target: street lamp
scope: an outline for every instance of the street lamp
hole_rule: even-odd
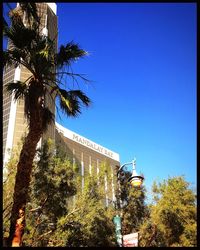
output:
[[[142,185],[144,178],[143,176],[137,174],[136,169],[136,159],[135,157],[132,161],[124,164],[118,169],[117,176],[118,181],[120,181],[120,177],[118,176],[122,175],[120,176],[124,175],[123,171],[124,167],[128,165],[132,165],[133,167],[132,174],[128,181],[131,185],[132,187],[136,188],[140,188]],[[116,232],[116,236],[117,242],[119,247],[123,247],[123,237],[121,231],[121,217],[118,215],[116,215],[113,219],[114,225],[115,223]]]
[[[128,165],[132,165],[133,167],[132,174],[130,178],[129,177],[128,181],[131,185],[133,187],[141,187],[141,186],[143,182],[144,178],[143,176],[137,174],[136,169],[136,158],[133,158],[135,159],[131,162],[126,163],[122,165],[119,169],[117,173],[117,176],[118,180],[120,179],[119,176],[123,170],[124,167]]]

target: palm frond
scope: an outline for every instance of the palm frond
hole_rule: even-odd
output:
[[[10,94],[14,93],[14,96],[15,100],[21,99],[25,97],[27,89],[27,86],[25,82],[17,81],[15,82],[11,82],[5,85],[6,91]]]
[[[13,65],[18,66],[19,62],[20,64],[21,58],[22,56],[23,58],[23,53],[24,55],[23,51],[17,49],[13,49],[11,52],[11,50],[3,51],[3,66],[9,65],[11,64],[15,64]]]
[[[17,59],[17,63],[15,59],[14,61],[13,59],[9,52],[7,51],[3,51],[3,67],[6,66],[15,64],[13,65],[16,66],[20,63],[19,62]],[[20,61],[20,58],[19,59]]]
[[[25,47],[30,46],[30,43],[35,39],[37,34],[35,30],[34,29],[26,28],[21,20],[22,19],[18,19],[21,21],[15,21],[11,27],[10,28],[6,27],[4,29],[4,35],[9,38],[12,44],[16,47],[20,49],[22,49]]]
[[[69,95],[68,91],[67,91],[63,89],[59,89],[59,91],[57,91],[57,96],[58,96],[60,100],[60,104],[61,110],[69,116],[71,116],[76,117],[80,112],[80,107],[79,103],[76,99],[72,99],[72,96]]]
[[[52,42],[51,40],[43,37],[41,37],[41,38],[37,40],[37,44],[35,46],[36,56],[41,60],[46,61],[47,67],[49,72],[49,67],[50,65],[53,66],[55,65],[54,58],[54,52]],[[44,71],[45,69],[45,65],[43,63],[42,67]]]
[[[70,113],[72,109],[71,105],[73,104],[69,102],[71,102],[70,97],[71,96],[69,96],[67,91],[63,89],[59,89],[57,96],[58,94],[60,98],[60,101],[61,107],[64,111],[66,108],[67,112],[69,110]]]
[[[57,64],[58,67],[62,67],[64,65],[69,65],[74,61],[88,54],[87,53],[87,52],[79,47],[79,45],[72,42],[70,42],[65,46],[61,45],[60,49],[56,56],[56,60]]]
[[[78,83],[76,78],[86,81],[89,81],[82,75],[73,73],[71,69],[71,64],[78,59],[83,57],[88,54],[86,51],[80,48],[79,44],[75,43],[72,41],[63,46],[62,44],[58,53],[55,53],[55,41],[54,41],[48,37],[43,37],[39,31],[39,25],[37,22],[37,11],[36,4],[21,2],[19,7],[12,11],[10,16],[12,24],[10,28],[5,21],[4,24],[4,35],[9,39],[10,43],[9,49],[4,52],[3,57],[3,61],[4,65],[13,64],[17,66],[20,64],[27,68],[32,74],[33,79],[35,79],[39,82],[38,89],[41,93],[37,93],[39,98],[47,93],[40,88],[41,85],[45,86],[48,85],[48,93],[51,98],[55,98],[54,92],[59,96],[61,109],[69,116],[76,116],[81,113],[82,106],[88,106],[91,102],[89,98],[80,90],[69,90],[69,91],[59,88],[61,82],[63,82],[62,76],[64,75],[66,81],[67,76]],[[30,91],[31,84],[27,85],[17,81],[14,86],[10,85],[7,91],[14,92],[16,98],[24,98],[24,112],[28,119],[31,117],[34,105],[37,106],[38,104],[33,97],[35,93]],[[25,19],[29,17],[31,21],[30,25],[25,25],[22,19],[24,14]],[[58,67],[59,71],[55,72],[55,67]]]
[[[55,67],[54,54],[54,50],[52,50],[52,46],[51,41],[41,36],[39,37],[37,37],[35,41],[32,42],[31,47],[29,50],[28,48],[29,54],[26,58],[27,63],[28,63],[35,72],[35,75],[40,76],[40,79],[50,79],[54,76],[52,76],[52,70],[53,72]]]
[[[82,105],[88,106],[92,103],[91,102],[90,98],[85,95],[81,90],[71,90],[67,92],[69,93],[68,94],[72,96],[73,99],[77,99],[77,98],[84,104]]]
[[[60,100],[60,106],[63,111],[69,116],[72,116],[76,117],[77,115],[81,113],[81,105],[88,106],[89,106],[90,102],[91,102],[90,100],[82,91],[78,90],[73,90],[67,91],[63,89],[59,88],[59,89],[57,92],[57,96],[59,96]]]
[[[20,2],[19,4],[23,12],[25,12],[27,14],[27,18],[29,23],[31,22],[32,18],[38,22],[39,22],[39,16],[38,16],[36,3],[32,2]]]
[[[77,117],[80,113],[81,115],[81,109],[78,101],[76,100],[70,100],[69,104],[67,107],[66,102],[63,101],[63,97],[60,102],[60,106],[62,111],[70,117]]]

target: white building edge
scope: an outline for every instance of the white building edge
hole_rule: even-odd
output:
[[[104,147],[99,144],[96,143],[74,132],[66,128],[59,124],[60,123],[55,122],[55,126],[58,131],[59,132],[60,132],[67,138],[78,143],[91,149],[110,158],[119,162],[120,161],[119,154]]]

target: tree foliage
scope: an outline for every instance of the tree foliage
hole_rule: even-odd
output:
[[[25,246],[45,247],[46,246],[65,246],[70,247],[89,246],[115,246],[114,231],[114,226],[112,220],[115,211],[113,206],[105,207],[105,173],[107,176],[107,181],[110,182],[110,166],[106,163],[101,166],[98,176],[90,176],[89,174],[84,176],[84,187],[82,190],[82,178],[78,166],[74,166],[67,158],[63,158],[63,152],[56,151],[50,141],[45,143],[39,152],[39,161],[36,162],[33,171],[30,191],[29,201],[27,205],[27,224],[23,241]],[[62,154],[62,158],[58,157]]]
[[[9,233],[10,217],[11,210],[13,201],[12,197],[13,195],[13,189],[15,181],[16,170],[16,166],[19,156],[20,150],[22,145],[22,141],[18,143],[18,147],[13,151],[11,157],[9,161],[4,169],[3,174],[3,225],[4,237],[8,237]]]
[[[76,187],[75,183],[74,178],[76,171],[72,166],[71,162],[67,157],[63,158],[59,158],[55,153],[55,147],[50,139],[43,144],[42,148],[38,150],[38,161],[36,162],[33,170],[32,179],[29,192],[29,201],[27,206],[29,212],[27,216],[27,227],[25,231],[24,240],[24,244],[31,246],[45,246],[47,243],[53,231],[56,230],[57,224],[58,219],[63,215],[68,213],[68,209],[67,204],[70,197],[76,193]]]
[[[110,246],[116,246],[114,225],[112,220],[114,215],[122,213],[122,235],[134,232],[139,232],[139,246],[144,247],[184,247],[188,246],[192,247],[197,246],[196,203],[196,194],[182,176],[174,177],[159,183],[154,182],[152,187],[153,199],[151,203],[146,204],[146,191],[144,187],[137,189],[130,187],[125,177],[121,184],[121,193],[117,190],[117,195],[121,194],[122,201],[121,205],[121,209],[115,209],[112,205],[107,207],[105,201],[105,175],[110,185],[111,179],[110,167],[107,163],[102,164],[98,175],[84,175],[84,187],[82,190],[82,179],[78,166],[72,164],[64,153],[55,149],[53,143],[49,141],[38,151],[39,158],[37,158],[34,164],[27,208],[27,225],[24,236],[24,245],[42,247],[48,246],[77,247],[90,247],[97,246],[101,247]],[[14,166],[20,154],[16,152],[8,164],[8,170],[4,178],[3,202],[4,236],[8,236],[10,210],[10,203],[12,203],[13,182],[15,177],[16,170]]]
[[[154,182],[152,189],[154,198],[153,203],[150,207],[150,214],[149,219],[145,221],[141,228],[141,232],[142,236],[141,243],[144,246],[162,246],[171,247],[180,246],[184,247],[191,246],[195,247],[197,243],[196,234],[196,221],[197,217],[196,204],[196,198],[195,194],[189,187],[189,183],[185,181],[183,177],[179,176],[180,177],[174,177],[164,181],[158,184]]]
[[[139,229],[144,220],[148,214],[148,207],[145,201],[146,197],[146,190],[144,186],[140,187],[132,187],[128,180],[132,173],[124,171],[120,176],[119,174],[118,188],[116,191],[117,203],[117,207],[122,218],[122,235],[129,234],[134,232],[138,232]]]
[[[136,188],[130,187],[128,197],[128,203],[123,210],[122,229],[123,234],[129,234],[134,232],[138,232],[141,224],[142,224],[144,220],[148,215],[148,207],[145,201],[146,196],[145,195],[145,189],[144,187],[140,188]]]
[[[23,144],[17,167],[13,197],[13,202],[10,220],[9,245],[16,246],[21,246],[26,222],[25,214],[33,162],[36,152],[37,145],[42,135],[47,129],[49,124],[54,121],[54,114],[49,106],[49,102],[55,103],[57,97],[60,109],[68,116],[75,117],[81,113],[83,106],[87,107],[92,103],[85,93],[78,87],[74,89],[74,83],[77,83],[77,78],[87,81],[85,77],[79,74],[75,74],[71,69],[72,63],[78,59],[83,57],[88,53],[84,50],[76,43],[70,41],[65,45],[61,45],[57,54],[56,51],[56,44],[57,34],[52,38],[48,37],[45,33],[41,32],[41,26],[40,17],[37,12],[37,8],[40,3],[28,3],[20,2],[18,7],[10,12],[11,26],[9,26],[4,18],[3,27],[3,34],[9,41],[9,47],[3,51],[3,65],[6,71],[11,65],[18,69],[25,69],[28,74],[26,80],[18,79],[8,83],[5,86],[6,91],[17,101],[22,99],[24,104],[24,114],[26,118],[28,126],[28,133]]]
[[[96,247],[111,246],[115,246],[114,233],[114,226],[112,222],[112,218],[114,214],[114,209],[112,206],[106,207],[105,204],[105,191],[104,189],[105,173],[109,174],[108,173],[109,166],[105,164],[101,166],[99,175],[95,177],[95,176],[86,175],[84,178],[84,187],[82,190],[81,183],[81,176],[77,177],[77,193],[73,200],[73,204],[68,214],[59,219],[58,224],[58,228],[55,232],[51,239],[52,239],[51,245],[54,246],[82,247]]]

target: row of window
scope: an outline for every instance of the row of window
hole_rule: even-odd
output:
[[[109,190],[108,186],[107,175],[105,175],[104,180],[105,199],[106,206],[110,205],[109,204],[108,192]],[[111,186],[112,198],[112,202],[114,205],[115,197],[115,190],[114,185],[113,172],[113,168],[111,165]],[[81,167],[82,185],[82,191],[84,187],[84,176],[85,170],[83,158],[83,151],[81,154]],[[92,172],[92,158],[93,157],[89,156],[89,173],[91,176]],[[96,170],[97,177],[99,174],[100,160],[98,159],[96,159]],[[73,148],[73,165],[77,164],[76,163],[75,155],[75,151]]]

